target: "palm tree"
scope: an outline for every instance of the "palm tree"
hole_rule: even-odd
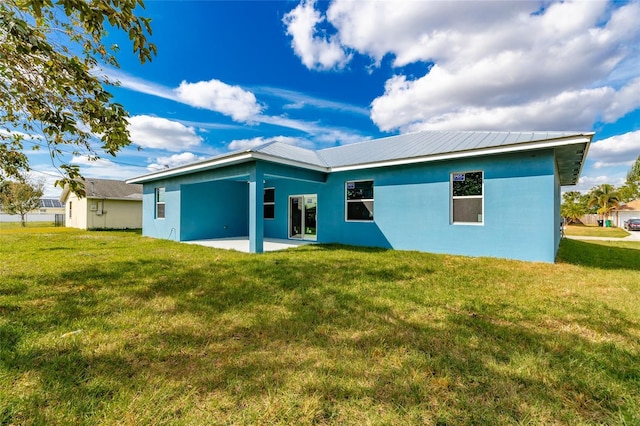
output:
[[[587,205],[591,208],[595,206],[598,207],[597,213],[603,215],[603,219],[607,220],[612,209],[618,206],[620,201],[620,198],[618,193],[612,185],[608,184],[601,184],[590,191]]]

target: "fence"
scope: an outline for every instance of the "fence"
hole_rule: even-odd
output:
[[[584,215],[579,219],[584,225],[593,226],[597,226],[598,224],[598,220],[602,220],[602,219],[601,215],[595,214],[586,214],[588,215]]]
[[[54,223],[56,227],[64,227],[65,225],[65,221],[66,215],[64,214],[55,214]]]

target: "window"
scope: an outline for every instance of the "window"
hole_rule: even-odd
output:
[[[483,223],[483,171],[477,171],[475,172],[452,173],[451,177],[452,187],[452,223]]]
[[[156,218],[160,219],[165,217],[165,187],[155,188],[155,206]]]
[[[275,215],[275,188],[265,188],[264,191],[263,207],[264,215],[264,219],[274,219]]]
[[[72,203],[70,200],[69,205],[69,217],[71,220],[72,216]]]
[[[373,221],[374,203],[373,180],[369,180],[367,181],[352,181],[346,182],[346,221]]]

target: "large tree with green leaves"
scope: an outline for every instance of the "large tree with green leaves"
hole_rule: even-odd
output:
[[[618,206],[620,201],[619,194],[612,184],[601,184],[591,189],[589,193],[588,207],[597,207],[597,213],[603,216],[604,220],[608,218],[610,213],[613,208]]]
[[[640,198],[640,157],[639,155],[634,163],[631,167],[626,177],[626,182],[619,190],[621,201],[626,202],[634,200]]]
[[[582,194],[578,191],[568,191],[563,194],[563,202],[561,206],[561,217],[566,218],[568,223],[574,223],[579,221],[579,218],[586,214],[587,210],[586,206],[583,200]]]
[[[143,0],[1,0],[0,5],[0,176],[17,178],[29,169],[28,157],[24,154],[25,143],[36,149],[42,147],[49,150],[53,164],[61,171],[61,178],[55,183],[61,186],[68,183],[74,192],[83,194],[79,167],[64,160],[64,146],[74,155],[82,155],[95,160],[101,155],[113,155],[130,143],[127,122],[128,115],[123,106],[113,101],[112,96],[105,88],[112,83],[98,71],[102,65],[118,67],[116,56],[118,45],[106,46],[107,30],[124,31],[132,43],[134,52],[142,63],[151,60],[157,48],[146,40],[151,33],[150,20],[137,15],[138,10],[144,8]]]
[[[42,197],[44,184],[40,181],[36,182],[32,182],[25,179],[18,181],[5,181],[0,184],[0,205],[3,211],[9,214],[19,214],[21,218],[21,225],[26,227],[26,214],[31,211],[40,207],[40,198]]]

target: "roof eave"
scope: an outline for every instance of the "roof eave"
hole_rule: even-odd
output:
[[[170,178],[190,173],[199,172],[232,165],[239,164],[250,161],[261,160],[295,167],[299,167],[314,171],[327,172],[330,170],[326,167],[284,158],[262,153],[250,151],[243,151],[245,152],[236,153],[225,157],[221,157],[197,163],[160,171],[126,180],[126,183],[145,183],[162,179]]]
[[[525,151],[559,147],[571,144],[589,143],[594,133],[588,133],[573,136],[554,139],[550,140],[529,142],[488,148],[475,149],[464,151],[459,151],[430,155],[374,162],[332,167],[329,171],[336,172],[394,166],[446,160],[473,157],[483,155],[490,155]],[[583,157],[582,164],[585,157]]]

